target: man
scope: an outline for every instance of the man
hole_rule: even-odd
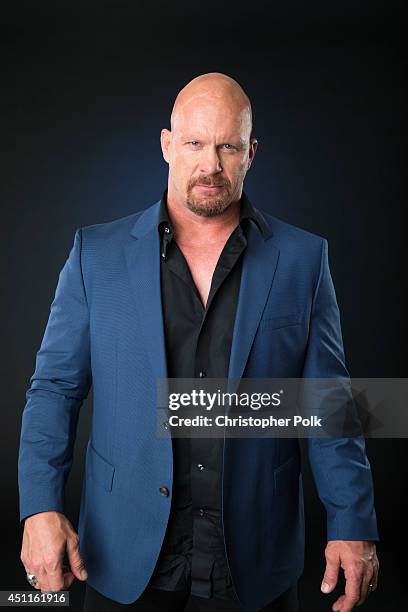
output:
[[[296,582],[303,570],[304,537],[302,480],[298,439],[190,439],[156,435],[156,380],[164,377],[296,378],[347,377],[337,303],[329,269],[327,240],[283,222],[253,207],[243,190],[243,181],[256,153],[250,101],[237,82],[223,74],[211,73],[194,78],[178,95],[171,115],[171,130],[162,130],[161,147],[169,167],[168,186],[161,200],[146,210],[115,221],[78,229],[68,260],[62,270],[23,413],[19,462],[20,520],[25,522],[21,559],[34,586],[44,591],[68,588],[74,579],[87,580],[85,610],[116,610],[124,603],[141,610],[297,610]],[[326,594],[335,588],[340,566],[344,569],[347,588],[331,609],[348,612],[377,587],[378,562],[374,541],[378,539],[370,468],[363,439],[308,439],[308,451],[318,491],[327,511],[326,569],[320,589]],[[87,450],[78,535],[64,514],[64,485],[70,469],[79,409],[92,383],[94,395],[93,423]]]

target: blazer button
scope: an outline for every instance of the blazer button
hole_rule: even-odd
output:
[[[169,496],[169,489],[166,487],[161,487],[159,488],[160,494],[162,494],[164,496]]]

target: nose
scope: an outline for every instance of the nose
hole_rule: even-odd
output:
[[[216,174],[222,172],[222,168],[220,160],[217,149],[214,145],[213,147],[204,147],[200,157],[200,162],[199,164],[201,172],[207,175],[211,175]]]

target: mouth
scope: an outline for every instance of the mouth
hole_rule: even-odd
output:
[[[198,184],[193,187],[208,193],[216,192],[220,191],[223,187],[222,186],[218,186],[212,185],[214,186],[202,185]]]

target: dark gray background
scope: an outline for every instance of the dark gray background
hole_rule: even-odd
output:
[[[290,3],[251,2],[241,9],[236,3],[199,3],[183,9],[179,3],[101,0],[97,3],[6,2],[1,5],[1,181],[3,269],[2,321],[5,336],[1,363],[3,428],[0,447],[2,471],[1,589],[26,589],[24,571],[19,559],[21,543],[16,477],[21,412],[58,277],[79,226],[115,219],[146,207],[159,199],[168,173],[159,148],[160,128],[167,127],[174,96],[186,82],[202,72],[223,71],[237,79],[254,102],[254,135],[260,140],[257,155],[246,182],[246,191],[256,206],[328,239],[330,263],[342,317],[342,327],[349,370],[354,377],[407,377],[406,352],[406,231],[404,49],[405,30],[401,13],[402,2]],[[405,440],[368,440],[367,447],[373,470],[381,541],[378,545],[381,567],[379,590],[371,596],[364,609],[401,611],[406,603],[406,522],[407,445]],[[305,572],[301,581],[302,611],[329,611],[336,595],[324,596],[319,591],[324,569],[325,516],[305,464],[307,527]],[[76,526],[84,450],[92,407],[88,400],[81,414],[75,460],[67,491],[67,515]],[[72,588],[72,610],[80,610],[84,586],[76,582]]]

